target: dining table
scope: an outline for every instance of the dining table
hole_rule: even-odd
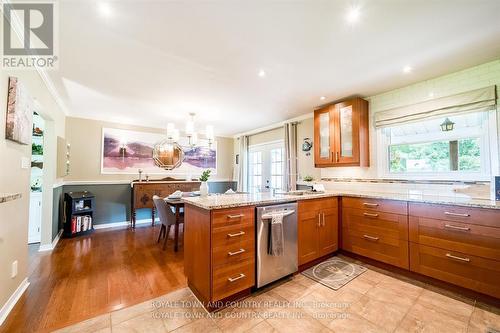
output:
[[[169,206],[174,208],[175,214],[174,238],[174,252],[178,252],[179,229],[180,222],[181,220],[181,216],[185,213],[183,212],[184,208],[184,202],[181,197],[177,197],[173,198],[169,197],[167,197],[163,199]],[[183,192],[182,197],[187,197],[194,196],[192,192]]]

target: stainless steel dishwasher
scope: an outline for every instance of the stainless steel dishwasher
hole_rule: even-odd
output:
[[[298,267],[297,232],[297,203],[287,203],[275,205],[257,207],[256,221],[257,249],[257,265],[256,269],[257,279],[257,289],[265,285],[297,271]],[[268,254],[268,246],[269,232],[272,216],[277,213],[283,214],[283,246],[284,244],[283,254],[279,256],[273,256]]]

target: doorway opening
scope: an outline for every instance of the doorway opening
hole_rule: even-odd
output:
[[[32,145],[31,162],[30,195],[29,217],[28,240],[28,244],[41,243],[42,208],[42,196],[44,164],[44,140],[45,120],[36,112],[34,112],[33,117]]]
[[[284,188],[285,165],[284,146],[284,142],[280,140],[262,144],[254,145],[249,147],[249,171],[248,175],[249,179],[249,192],[268,192],[272,190],[283,190]]]

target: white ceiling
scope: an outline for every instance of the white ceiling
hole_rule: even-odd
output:
[[[279,1],[186,1],[107,1],[112,13],[108,18],[100,14],[98,0],[60,1],[60,53],[59,72],[52,71],[50,75],[70,114],[74,116],[165,128],[167,121],[175,121],[180,128],[191,112],[196,112],[200,127],[207,123],[215,125],[216,135],[231,135],[292,118],[311,111],[322,102],[319,97],[324,96],[330,101],[356,94],[368,96],[495,59],[500,56],[500,0],[360,0],[361,16],[356,24],[348,24],[345,17],[351,1]],[[415,69],[409,74],[403,74],[402,68],[409,64]],[[257,75],[260,69],[266,70],[266,78]]]

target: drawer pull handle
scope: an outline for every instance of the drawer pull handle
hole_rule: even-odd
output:
[[[465,213],[461,214],[463,213],[457,213],[449,212],[445,211],[444,214],[447,215],[453,216],[466,217],[470,217],[470,214]]]
[[[245,249],[241,248],[240,250],[233,252],[228,252],[228,255],[231,256],[237,255],[245,252]]]
[[[368,240],[374,241],[378,241],[379,239],[379,237],[376,237],[367,235],[363,235],[364,238]]]
[[[228,215],[226,216],[230,219],[236,219],[244,217],[244,214],[237,214],[235,215]]]
[[[445,228],[454,229],[452,230],[466,231],[470,231],[470,228],[468,227],[464,227],[456,226],[448,224],[445,224]]]
[[[238,232],[233,234],[230,233],[226,235],[230,238],[241,236],[245,234],[245,232],[243,231]]]
[[[457,260],[465,262],[470,262],[470,258],[466,258],[455,256],[449,253],[448,254],[447,252],[446,257]]]
[[[321,213],[318,213],[318,218],[317,227],[321,227]]]
[[[228,278],[229,283],[230,282],[234,282],[245,277],[245,274],[241,273],[240,275],[236,277]]]
[[[372,203],[365,203],[367,202],[363,203],[364,206],[371,207],[378,207],[379,205],[380,204]]]
[[[365,216],[370,217],[371,217],[375,218],[379,216],[379,214],[367,213],[366,212],[362,214]]]

